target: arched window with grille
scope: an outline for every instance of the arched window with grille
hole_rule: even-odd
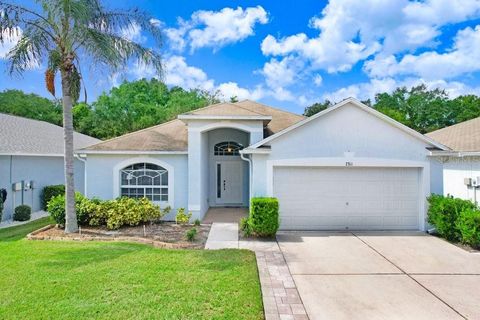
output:
[[[217,156],[239,156],[239,151],[243,149],[243,145],[240,144],[236,142],[230,141],[226,141],[215,144],[214,149],[214,155]]]
[[[120,170],[120,195],[122,196],[134,198],[141,198],[145,197],[154,202],[168,202],[168,171],[164,168],[158,165],[144,162],[145,163],[138,163],[130,165]]]

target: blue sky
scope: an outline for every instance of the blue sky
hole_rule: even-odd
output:
[[[395,0],[267,1],[156,1],[138,0],[133,4],[150,13],[164,33],[164,44],[159,50],[164,56],[166,84],[219,92],[226,99],[235,94],[240,99],[249,98],[300,113],[311,103],[328,99],[335,101],[351,96],[362,99],[374,97],[375,93],[389,91],[399,86],[411,86],[424,83],[431,88],[442,87],[453,96],[471,93],[480,94],[480,2],[473,0],[431,0],[421,1]],[[90,101],[104,91],[126,79],[131,80],[155,75],[150,67],[139,65],[132,61],[123,73],[111,74],[83,68]],[[0,90],[15,88],[48,96],[43,83],[43,66],[27,71],[22,78],[11,78],[5,71],[5,54],[9,48],[7,44],[0,48]],[[149,47],[154,44],[140,28],[133,28],[121,34]],[[131,0],[105,2],[108,7],[127,8],[132,7]],[[23,1],[23,5],[30,5],[28,1]]]

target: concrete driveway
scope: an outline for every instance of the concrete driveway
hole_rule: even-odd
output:
[[[310,319],[436,319],[480,319],[480,254],[467,252],[438,238],[421,233],[383,232],[367,233],[363,232],[353,233],[315,233],[282,233],[276,236]]]

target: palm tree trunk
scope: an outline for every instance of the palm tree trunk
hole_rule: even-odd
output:
[[[66,213],[65,222],[65,233],[73,233],[78,231],[78,226],[75,207],[74,168],[73,123],[72,107],[73,101],[71,95],[71,68],[67,68],[61,71],[62,89],[63,115],[64,139],[64,158],[65,188],[65,207]]]

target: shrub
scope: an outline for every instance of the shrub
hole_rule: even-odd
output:
[[[194,224],[196,226],[200,226],[201,225],[201,221],[199,219],[195,219]]]
[[[50,186],[46,186],[43,188],[42,195],[41,200],[42,198],[42,206],[44,210],[47,210],[47,206],[49,201],[54,197],[60,195],[64,195],[65,193],[65,186],[63,185],[52,185]]]
[[[186,238],[188,241],[193,242],[195,239],[197,234],[197,230],[196,228],[192,228],[186,232]]]
[[[95,209],[96,204],[100,201],[96,199],[90,200],[85,197],[80,193],[76,191],[75,196],[75,207],[77,219],[79,225],[84,225],[88,224],[91,214]],[[63,194],[55,196],[48,202],[47,206],[47,210],[56,223],[60,225],[65,225],[65,197]]]
[[[466,208],[460,214],[456,223],[456,226],[461,236],[461,242],[476,248],[480,246],[480,211],[476,209]]]
[[[475,209],[475,205],[471,201],[450,197],[449,196],[445,197],[440,195],[432,195],[427,199],[429,203],[428,218],[428,222],[435,227],[439,235],[450,241],[458,241],[462,238],[456,226],[457,219],[462,211],[466,209]]]
[[[15,208],[14,213],[13,219],[16,221],[26,221],[30,220],[31,216],[31,207],[27,205],[20,205]]]
[[[3,201],[0,199],[0,222],[2,221],[2,217],[3,213],[4,205]]]
[[[143,222],[147,222],[159,219],[170,210],[167,206],[163,211],[156,205],[146,198],[136,199],[126,197],[122,197],[115,200],[101,201],[94,205],[91,213],[90,214],[90,225],[106,225],[107,229],[117,229],[125,225],[135,226]]]
[[[176,223],[181,224],[186,224],[189,222],[192,215],[192,214],[190,211],[187,215],[184,208],[180,208],[177,210],[176,219]]]
[[[259,236],[274,236],[279,228],[279,206],[277,198],[252,198],[251,202],[250,211],[250,215],[247,223],[251,226],[252,233],[253,232]]]
[[[252,230],[249,221],[250,220],[246,217],[245,217],[240,220],[240,229],[246,237],[250,237],[252,233]]]

